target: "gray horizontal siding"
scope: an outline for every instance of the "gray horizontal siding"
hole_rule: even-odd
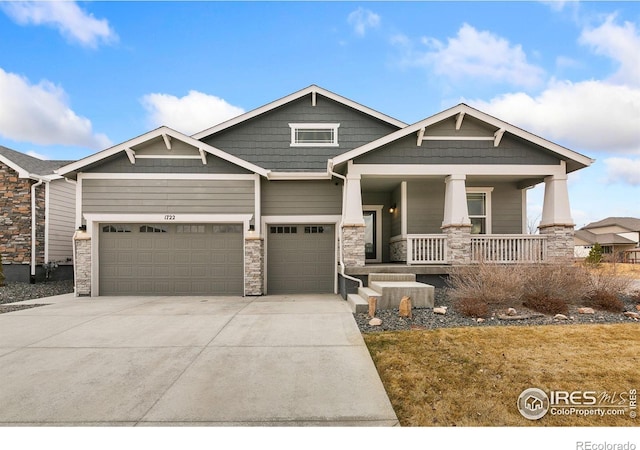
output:
[[[255,203],[254,182],[250,180],[110,180],[88,179],[82,181],[82,207],[84,213],[121,213],[125,214],[140,213],[204,213],[233,214],[254,212]]]
[[[342,185],[328,180],[326,181],[263,181],[261,190],[263,215],[340,215],[342,210]]]
[[[316,106],[311,105],[311,94],[274,110],[203,139],[208,144],[267,169],[282,171],[325,171],[328,159],[398,130],[396,127],[317,94]],[[338,134],[339,147],[291,147],[291,130],[288,123],[340,123]]]
[[[135,164],[132,164],[124,152],[106,159],[90,167],[83,169],[84,172],[103,173],[197,173],[224,174],[250,174],[251,172],[241,167],[219,158],[212,155],[207,155],[207,165],[203,164],[200,159],[170,159],[166,158],[150,159],[136,159]]]
[[[427,136],[463,136],[467,137],[480,136],[492,137],[497,129],[497,128],[470,116],[465,116],[461,128],[456,130],[457,115],[456,115],[436,123],[428,127],[425,134]]]
[[[492,218],[492,234],[519,234],[523,233],[522,226],[522,191],[518,189],[515,183],[493,183],[489,185],[495,189],[491,192]],[[486,187],[486,184],[474,183],[470,181],[467,184],[468,188],[474,186],[481,187]]]
[[[407,182],[407,201],[408,205],[407,230],[408,234],[436,234],[442,232],[441,228],[444,214],[445,185],[444,180],[417,180]]]
[[[417,146],[417,138],[416,134],[411,135],[385,146],[356,158],[355,162],[363,164],[473,164],[554,165],[559,164],[559,159],[541,148],[527,143],[520,139],[512,136],[504,136],[499,146],[495,148],[493,141],[423,141],[421,146]]]
[[[54,180],[49,185],[49,193],[48,216],[49,226],[48,235],[49,261],[63,262],[65,263],[71,261],[72,257],[72,239],[75,229],[75,185],[62,180]]]

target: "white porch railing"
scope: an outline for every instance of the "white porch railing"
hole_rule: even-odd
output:
[[[479,262],[511,264],[516,263],[539,263],[547,260],[547,241],[546,236],[534,235],[472,235],[471,240],[471,251],[470,260],[474,263]],[[449,263],[447,251],[447,236],[443,234],[415,235],[407,235],[407,264],[445,264]]]
[[[442,234],[435,234],[431,235],[407,235],[407,264],[443,264],[447,263],[447,252],[446,235]]]
[[[471,237],[471,262],[510,263],[537,263],[546,261],[547,257],[547,245],[546,236],[534,235],[475,235]]]

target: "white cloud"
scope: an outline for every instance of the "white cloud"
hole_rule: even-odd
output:
[[[421,41],[423,45],[427,47],[427,51],[410,51],[406,58],[408,64],[425,67],[432,69],[434,73],[455,80],[472,78],[485,81],[498,82],[505,82],[516,86],[531,87],[537,86],[542,82],[544,73],[543,69],[528,62],[526,54],[520,45],[513,45],[507,40],[488,31],[479,31],[465,22],[459,30],[456,37],[448,38],[446,44],[432,37],[424,37]],[[408,46],[406,40],[396,40],[391,42],[399,44],[406,49]]]
[[[144,106],[150,114],[150,120],[153,126],[165,125],[189,135],[215,125],[243,113],[244,109],[232,105],[218,97],[192,90],[185,96],[180,98],[168,94],[154,93],[146,95],[141,99]]]
[[[68,105],[64,90],[50,82],[45,80],[35,85],[30,84],[27,79],[0,69],[0,135],[13,140],[27,142],[42,145],[71,145],[99,149],[112,145],[106,135],[93,133],[92,125],[89,119],[77,115]]]
[[[480,101],[470,101],[471,104],[488,113],[506,120],[525,129],[578,150],[585,149],[594,151],[636,153],[640,154],[640,91],[626,86],[609,84],[599,81],[589,81],[574,83],[566,82],[552,82],[539,96],[533,97],[524,92],[507,94],[494,98],[488,102]]]
[[[605,159],[604,162],[607,167],[607,172],[608,182],[615,183],[621,182],[635,186],[640,186],[640,159],[633,159],[627,158],[616,157]]]
[[[359,7],[358,9],[350,13],[347,20],[349,24],[353,26],[356,34],[363,37],[366,33],[367,29],[373,28],[377,28],[380,24],[381,19],[379,15],[375,13],[370,10]]]
[[[13,2],[1,2],[0,6],[9,17],[20,25],[48,25],[55,28],[69,40],[86,47],[93,48],[97,47],[100,42],[107,43],[117,40],[117,36],[106,19],[97,19],[91,14],[84,11],[74,1],[17,1]]]
[[[624,22],[623,26],[615,23],[616,15],[609,15],[601,25],[595,28],[588,28],[584,29],[580,37],[579,42],[592,48],[595,53],[601,55],[608,57],[619,63],[620,67],[618,72],[611,77],[612,82],[629,84],[635,86],[640,86],[640,36],[634,24],[630,22]]]

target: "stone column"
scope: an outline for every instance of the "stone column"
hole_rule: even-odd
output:
[[[74,243],[74,269],[75,291],[75,296],[91,296],[91,236],[85,231],[76,231],[73,237]]]
[[[245,261],[244,296],[255,296],[263,294],[264,278],[264,250],[263,239],[260,237],[247,237],[244,242]]]
[[[407,239],[401,237],[399,238],[391,239],[389,246],[390,246],[390,260],[394,262],[407,262]]]
[[[342,230],[342,241],[343,261],[346,267],[361,267],[365,266],[365,228],[364,224],[360,225],[348,224],[344,224]]]
[[[554,263],[565,263],[573,259],[574,255],[574,225],[570,210],[567,182],[567,174],[556,175],[545,178],[545,188],[542,218],[539,226],[540,234],[547,237],[547,261]]]
[[[568,263],[572,261],[574,257],[574,225],[550,225],[544,226],[540,225],[539,229],[540,235],[547,236],[547,261],[553,263]]]
[[[442,227],[443,233],[445,233],[447,237],[446,246],[447,244],[447,257],[450,264],[455,265],[466,265],[471,263],[471,225],[450,225]]]

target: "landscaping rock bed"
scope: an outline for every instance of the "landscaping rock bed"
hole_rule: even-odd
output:
[[[0,288],[0,304],[10,303],[53,296],[69,293],[73,292],[73,280],[65,280],[63,281],[53,281],[36,283],[34,284],[10,282]]]
[[[625,323],[634,322],[640,324],[640,320],[626,316],[622,313],[614,313],[605,311],[595,310],[593,314],[582,314],[578,312],[579,306],[570,306],[566,319],[554,318],[555,315],[542,315],[523,306],[516,308],[516,315],[508,314],[507,309],[494,311],[490,317],[480,321],[457,313],[451,302],[447,297],[444,289],[435,289],[435,307],[446,307],[446,314],[435,314],[432,308],[412,308],[412,318],[400,317],[398,309],[392,310],[377,310],[376,317],[382,321],[381,325],[369,325],[371,318],[365,313],[354,314],[357,323],[361,332],[365,333],[385,331],[393,331],[419,329],[432,329],[448,327],[462,327],[467,326],[484,327],[488,326],[543,325]],[[638,312],[636,303],[630,300],[625,303],[625,311],[632,312]]]

